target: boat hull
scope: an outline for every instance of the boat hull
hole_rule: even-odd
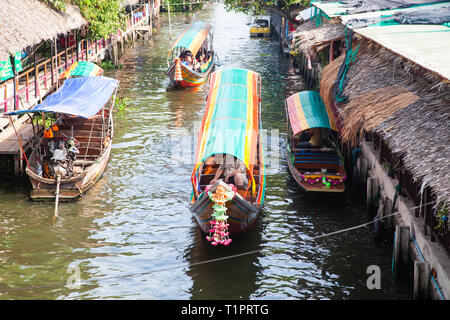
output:
[[[262,28],[254,27],[250,29],[250,36],[253,37],[270,37],[271,35],[271,30],[269,27],[265,28]]]
[[[322,179],[323,175],[319,173],[315,175],[313,174],[307,176],[313,177],[318,180],[313,183],[308,182],[302,177],[300,173],[291,162],[291,154],[286,150],[286,161],[292,176],[297,183],[303,191],[308,192],[334,193],[341,193],[345,191],[345,183],[340,183],[335,185],[330,183],[329,187],[323,184]],[[333,175],[329,175],[325,174],[325,179],[332,179],[336,177]]]
[[[231,235],[234,234],[238,234],[246,232],[254,226],[261,210],[261,206],[256,206],[250,203],[237,193],[233,199],[226,203],[228,220],[229,225],[228,229]],[[199,199],[190,206],[190,210],[195,218],[200,228],[204,233],[208,233],[211,228],[210,222],[212,218],[213,209],[212,207],[214,203],[210,200],[206,192],[203,192],[199,197]]]
[[[70,201],[79,197],[90,189],[99,179],[102,175],[107,165],[110,156],[112,144],[110,144],[101,157],[83,173],[78,179],[70,179],[70,181],[66,181],[62,180],[60,186],[59,197],[60,201]],[[56,189],[56,184],[49,184],[44,182],[28,169],[26,172],[30,180],[33,187],[30,193],[31,199],[35,201],[52,201],[55,199]]]
[[[176,64],[177,63],[173,62],[168,69],[167,74],[170,80],[170,86],[175,87],[196,87],[206,82],[210,73],[213,68],[214,64],[214,55],[210,61],[207,68],[202,72],[198,72],[194,71],[190,68],[180,63],[180,68],[182,80],[175,80],[175,74]]]

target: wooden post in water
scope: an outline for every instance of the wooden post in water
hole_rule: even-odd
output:
[[[400,272],[406,269],[408,261],[409,256],[410,226],[396,226],[395,237],[393,252],[393,269],[394,277],[397,278],[400,274]]]
[[[360,174],[361,182],[364,183],[366,181],[367,177],[367,170],[368,172],[367,165],[367,159],[363,157],[362,156],[361,165],[361,170]]]
[[[371,171],[369,170],[366,181],[366,205],[368,209],[370,206],[372,190],[371,175]]]
[[[394,210],[393,205],[393,201],[388,197],[385,198],[384,209],[384,216],[386,216],[392,214]],[[384,220],[385,225],[386,225],[390,228],[392,227],[393,223],[393,216],[390,217]]]
[[[429,262],[422,262],[417,259],[414,263],[413,289],[413,300],[417,300],[421,299],[422,300],[428,299],[430,295],[430,282],[431,268]]]
[[[381,233],[384,221],[380,220],[383,219],[385,204],[385,198],[381,197],[378,202],[379,202],[377,213],[374,219],[375,220],[374,227],[374,238],[376,242],[380,241],[381,239]]]

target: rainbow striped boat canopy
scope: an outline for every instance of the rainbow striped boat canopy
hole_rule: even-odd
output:
[[[307,129],[317,127],[328,128],[337,131],[336,118],[331,108],[326,106],[323,101],[318,92],[312,91],[303,91],[292,95],[286,99],[286,108],[293,132],[293,136]]]
[[[211,24],[205,22],[197,21],[192,23],[188,29],[184,32],[173,46],[168,55],[168,60],[175,48],[184,48],[188,50],[195,56],[198,51],[204,42],[213,27]]]
[[[101,76],[103,73],[103,69],[98,66],[94,63],[86,61],[81,61],[77,62],[73,62],[67,70],[60,75],[60,79],[65,79],[70,77],[91,76]]]
[[[256,149],[261,125],[259,111],[261,81],[259,74],[249,70],[236,68],[220,70],[211,74],[206,108],[198,138],[198,142],[192,179],[195,188],[196,173],[201,163],[211,156],[217,154],[225,154],[235,156],[245,164],[253,179],[253,168],[256,162]]]

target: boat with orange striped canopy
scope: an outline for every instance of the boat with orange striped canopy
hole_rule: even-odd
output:
[[[167,59],[168,67],[167,74],[170,80],[170,86],[177,87],[194,87],[203,84],[214,67],[214,61],[215,57],[213,49],[213,26],[207,22],[196,21],[191,24],[180,37],[173,46],[169,52]]]
[[[190,209],[203,232],[208,233],[207,239],[214,245],[221,244],[227,245],[231,241],[230,234],[236,234],[248,231],[255,223],[262,207],[265,194],[265,179],[264,158],[262,140],[261,107],[261,80],[259,74],[249,70],[233,68],[221,70],[212,73],[209,82],[209,90],[206,107],[199,135],[194,168],[191,178],[193,188],[192,192]],[[225,160],[238,161],[245,166],[244,172],[247,183],[240,188],[236,187],[231,180],[227,182],[220,178],[211,185],[222,162],[217,159]]]
[[[343,192],[345,188],[346,173],[345,172],[343,158],[337,140],[337,136],[339,124],[338,118],[330,107],[325,106],[318,92],[312,91],[303,91],[292,95],[285,101],[288,137],[288,141],[286,149],[286,158],[290,172],[298,184],[304,191],[310,192]]]

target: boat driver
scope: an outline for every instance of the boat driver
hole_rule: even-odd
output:
[[[312,128],[307,130],[307,132],[310,136],[310,138],[308,142],[302,142],[298,143],[297,147],[300,148],[317,148],[321,146],[322,146],[323,142],[322,132],[321,128]],[[304,135],[307,136],[307,135],[308,134]],[[303,136],[301,139],[302,140]]]
[[[214,184],[224,173],[224,182],[229,183],[230,178],[233,178],[235,186],[238,188],[245,189],[248,187],[248,179],[246,175],[246,167],[244,163],[239,159],[233,156],[228,155],[224,156],[215,154],[215,163],[220,164],[213,179],[211,180],[210,185],[214,185]]]

